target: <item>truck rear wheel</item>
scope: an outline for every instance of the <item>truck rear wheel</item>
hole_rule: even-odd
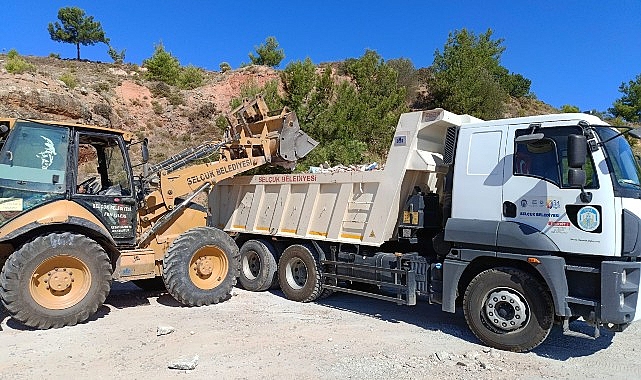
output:
[[[198,227],[185,232],[175,239],[165,254],[163,262],[163,280],[168,292],[177,300],[186,306],[200,306],[218,303],[229,298],[239,272],[239,250],[232,238],[224,232],[218,229],[209,227]]]
[[[276,275],[277,271],[276,252],[272,245],[265,241],[261,240],[249,240],[244,243],[240,249],[240,259],[241,265],[240,269],[239,282],[244,289],[252,291],[263,291],[269,289],[278,283],[278,279]]]
[[[5,307],[15,319],[28,326],[41,329],[54,328],[77,324],[86,320],[103,304],[110,290],[112,268],[108,256],[102,247],[94,241],[84,236],[66,232],[61,234],[56,233],[38,237],[24,245],[10,256],[3,268],[0,277],[0,296]]]
[[[470,283],[464,295],[464,312],[466,320],[470,328],[477,337],[486,344],[492,347],[508,351],[523,352],[531,350],[544,341],[551,329],[554,319],[554,312],[552,300],[548,291],[531,275],[521,270],[513,268],[502,267],[487,270],[476,276]]]
[[[283,253],[279,260],[278,267],[278,276],[281,289],[288,299],[301,302],[310,302],[315,300],[322,294],[321,281],[321,277],[316,257],[308,247],[296,244],[288,247]]]

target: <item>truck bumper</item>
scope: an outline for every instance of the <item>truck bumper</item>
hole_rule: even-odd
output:
[[[601,297],[600,322],[604,324],[627,325],[633,321],[641,319],[641,304],[638,300],[639,296],[639,288],[641,277],[641,262],[605,261],[601,263]]]

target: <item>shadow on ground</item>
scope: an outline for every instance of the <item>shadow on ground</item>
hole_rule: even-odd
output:
[[[400,306],[390,302],[342,293],[336,293],[327,298],[315,303],[340,310],[351,312],[394,323],[402,322],[414,325],[430,331],[439,331],[471,343],[482,344],[475,336],[467,326],[461,307],[457,307],[457,312],[453,314],[441,311],[441,305],[430,304],[424,299],[420,299],[415,306]],[[614,333],[604,329],[600,330],[601,335],[598,339],[593,338],[594,328],[581,320],[570,323],[570,333],[564,334],[561,326],[555,325],[546,340],[539,346],[532,351],[536,355],[547,358],[562,361],[577,357],[588,356],[605,349],[611,345]],[[284,298],[283,293],[279,291],[272,292]]]

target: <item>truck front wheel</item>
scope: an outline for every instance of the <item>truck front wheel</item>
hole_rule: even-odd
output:
[[[316,300],[322,293],[320,272],[315,256],[309,248],[303,245],[294,244],[288,247],[283,253],[278,262],[278,276],[281,289],[288,299],[301,302],[310,302]]]
[[[486,270],[477,275],[470,283],[465,292],[464,299],[464,312],[466,320],[470,328],[477,337],[486,344],[495,348],[509,351],[522,352],[528,351],[536,347],[545,340],[551,329],[554,318],[554,311],[551,297],[548,291],[531,275],[521,270],[513,268],[501,267]]]
[[[110,290],[112,268],[108,256],[102,247],[94,241],[84,236],[67,232],[59,234],[55,233],[38,237],[22,246],[19,250],[13,253],[5,264],[0,275],[0,296],[5,307],[15,319],[28,326],[41,329],[54,328],[77,324],[86,320],[103,304]]]
[[[165,254],[163,261],[163,278],[167,291],[178,301],[187,306],[200,306],[214,304],[229,298],[239,272],[239,251],[237,245],[229,235],[219,229],[208,227],[197,227],[183,233],[175,239]]]

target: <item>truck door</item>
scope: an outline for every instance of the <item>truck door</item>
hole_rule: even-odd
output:
[[[587,177],[585,190],[593,195],[589,202],[582,201],[580,189],[570,187],[568,183],[567,146],[567,136],[571,134],[583,134],[579,126],[565,126],[542,128],[537,128],[534,132],[543,134],[543,139],[517,142],[515,138],[533,133],[532,129],[526,125],[511,125],[508,134],[511,138],[507,145],[506,165],[504,169],[503,204],[503,220],[515,222],[530,226],[548,236],[562,252],[589,254],[615,254],[615,234],[617,221],[615,217],[613,190],[609,183],[605,167],[604,157],[600,150],[593,153],[589,151],[585,167]]]
[[[75,155],[77,166],[75,178],[73,199],[89,210],[101,220],[111,233],[113,238],[120,244],[133,244],[135,238],[136,204],[133,193],[130,164],[126,154],[123,140],[118,136],[98,133],[84,132],[78,132],[76,138],[77,149]]]

